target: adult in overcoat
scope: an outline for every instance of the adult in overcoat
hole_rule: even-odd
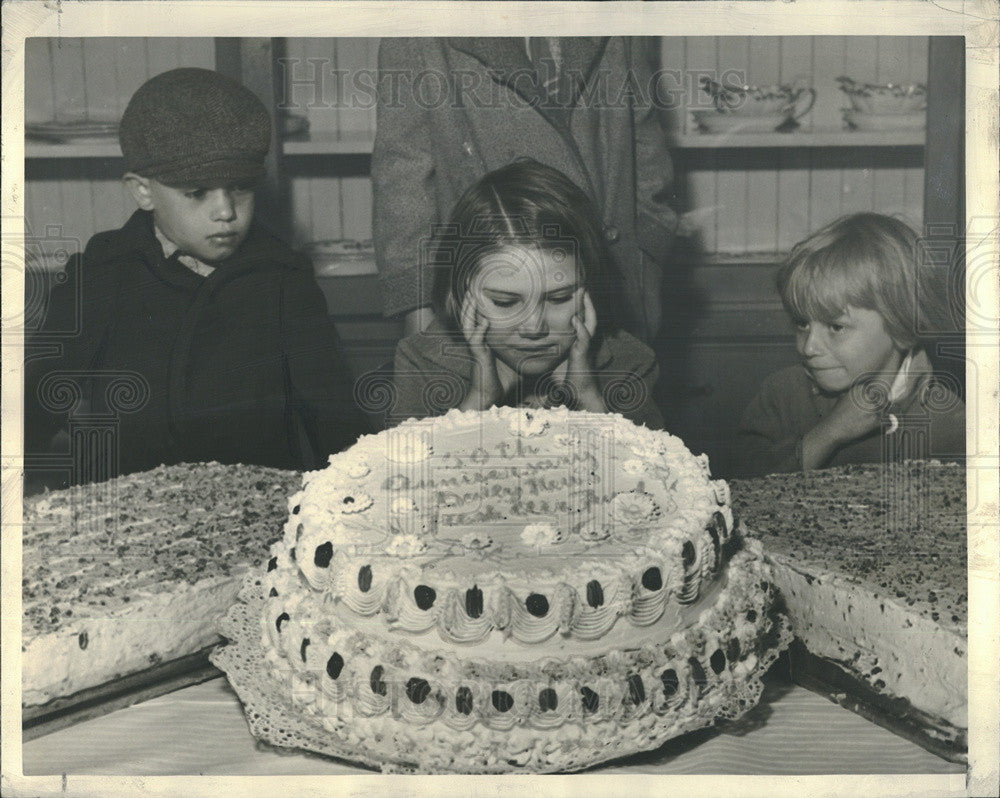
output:
[[[419,309],[430,306],[432,277],[422,265],[435,231],[464,190],[485,174],[520,157],[528,156],[560,170],[592,196],[603,218],[604,232],[623,293],[623,327],[648,343],[655,336],[661,321],[661,291],[677,218],[669,203],[673,170],[660,120],[664,92],[654,76],[655,41],[647,38],[600,37],[547,39],[559,54],[551,63],[538,64],[529,58],[531,39],[470,38],[385,38],[380,45],[377,129],[372,164],[374,211],[373,231],[386,315],[408,314],[407,332],[415,331],[430,321],[429,311],[418,323]],[[545,87],[545,70],[557,77],[557,91]]]

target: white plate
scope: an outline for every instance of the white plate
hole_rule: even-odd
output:
[[[903,114],[872,114],[850,109],[843,109],[844,118],[848,125],[856,130],[891,132],[890,131],[923,129],[926,124],[926,111],[919,111]]]

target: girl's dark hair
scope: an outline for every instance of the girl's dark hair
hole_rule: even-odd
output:
[[[795,246],[777,274],[777,287],[785,307],[794,318],[832,322],[842,314],[848,305],[876,311],[882,316],[887,333],[899,346],[913,347],[928,331],[940,326],[946,300],[941,285],[935,285],[930,271],[918,268],[918,236],[908,225],[898,219],[875,213],[859,213],[840,218],[820,229]]]
[[[454,207],[449,222],[439,230],[432,251],[434,274],[433,307],[439,318],[452,330],[461,330],[460,311],[466,295],[485,257],[506,246],[517,245],[573,254],[583,283],[591,297],[599,321],[595,339],[620,325],[616,298],[622,295],[603,240],[603,225],[590,197],[560,171],[525,157],[489,173],[464,192]]]

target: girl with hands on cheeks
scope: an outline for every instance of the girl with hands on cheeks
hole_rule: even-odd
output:
[[[515,285],[517,269],[511,269],[509,274],[489,283],[479,296],[471,291],[465,298],[462,310],[462,331],[475,360],[469,392],[459,407],[463,409],[482,410],[502,403],[506,395],[520,387],[519,404],[540,408],[547,405],[546,389],[563,397],[575,399],[578,409],[600,412],[608,411],[590,361],[590,345],[598,324],[593,302],[584,288],[565,283],[548,292],[533,290],[529,262],[540,255],[526,250],[510,254],[525,265],[523,285]],[[497,292],[496,285],[501,281],[512,291]],[[557,270],[552,279],[565,282]],[[497,302],[497,295],[512,296]],[[574,312],[566,318],[569,308]]]
[[[743,415],[736,443],[741,475],[816,469],[834,465],[928,458],[959,461],[964,456],[965,418],[959,385],[950,376],[933,374],[924,336],[932,329],[940,329],[945,314],[943,285],[931,284],[931,270],[918,268],[919,241],[915,233],[901,221],[880,214],[862,213],[839,219],[796,245],[777,275],[778,290],[795,328],[796,349],[801,363],[770,375]]]
[[[602,229],[588,196],[559,171],[525,158],[486,175],[462,196],[434,246],[436,321],[423,332],[404,339],[397,348],[394,369],[395,408],[390,412],[394,420],[440,414],[450,409],[485,410],[496,405],[540,407],[564,406],[594,412],[615,412],[658,429],[663,423],[651,394],[658,370],[652,350],[615,325],[615,282],[603,244]]]

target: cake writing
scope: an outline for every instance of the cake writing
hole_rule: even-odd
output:
[[[464,459],[450,455],[433,464],[431,470],[422,470],[418,473],[390,473],[382,483],[383,491],[423,497],[417,504],[433,512],[439,525],[448,526],[505,521],[512,517],[564,515],[568,513],[586,513],[609,498],[600,494],[604,481],[601,475],[601,461],[590,451],[569,452],[565,457],[522,459],[513,454],[530,455],[531,446],[513,446],[502,442],[498,448],[512,455],[504,458],[503,465],[479,455]],[[393,507],[403,502],[398,496],[390,500]]]

